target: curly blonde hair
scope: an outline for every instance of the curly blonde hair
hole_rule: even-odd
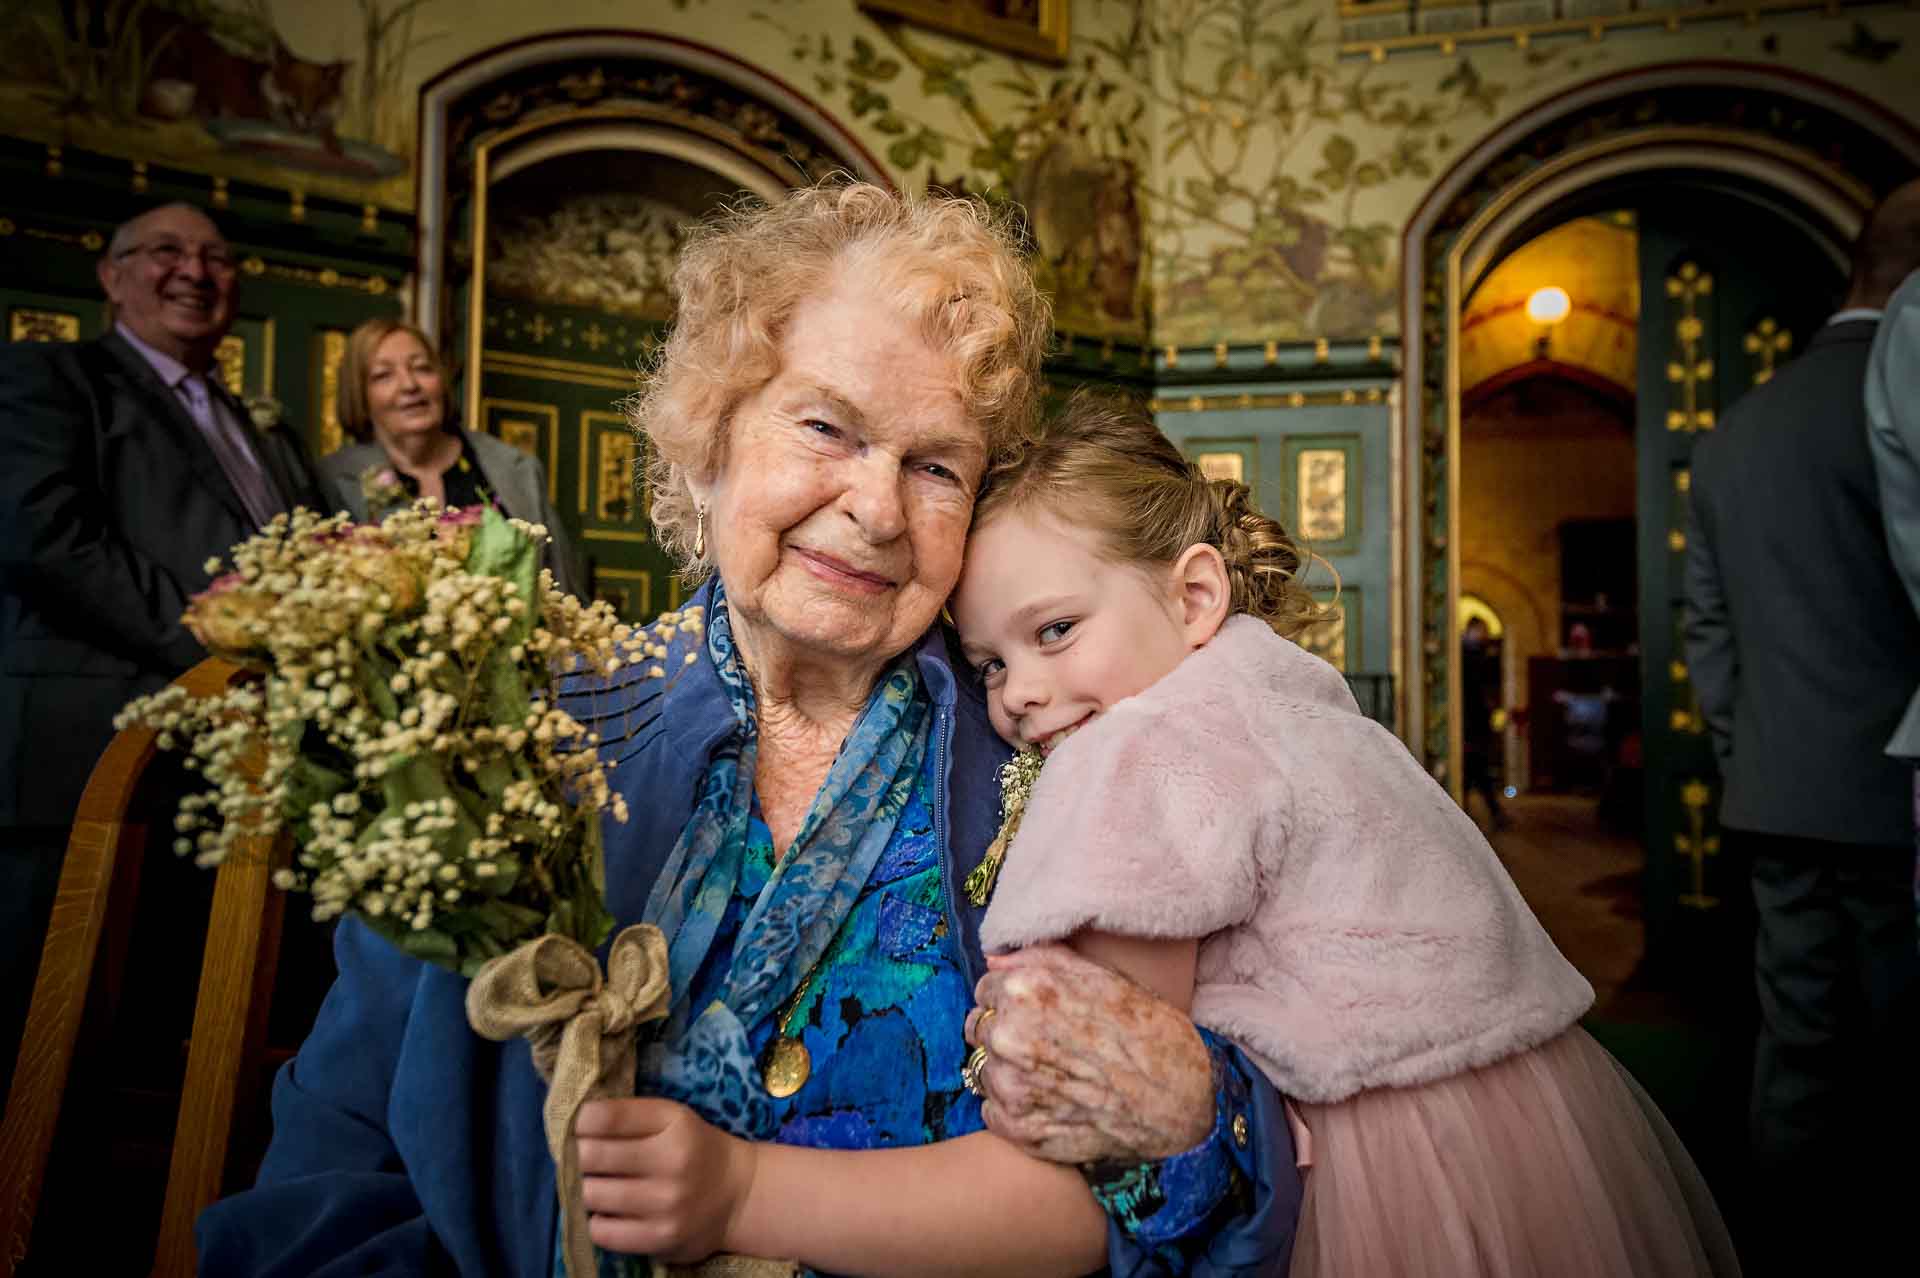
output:
[[[861,270],[900,309],[932,348],[949,353],[960,370],[960,393],[969,418],[983,428],[990,457],[1030,431],[1040,386],[1040,364],[1051,335],[1051,309],[1022,258],[1013,219],[976,200],[906,194],[844,179],[794,191],[779,203],[765,206],[744,202],[689,230],[672,276],[675,323],[627,406],[630,424],[651,444],[642,479],[652,488],[651,518],[662,545],[689,573],[704,573],[711,565],[694,554],[696,515],[688,477],[709,478],[725,461],[729,426],[739,405],[777,375],[787,325],[798,304],[822,291],[843,271]]]
[[[1141,409],[1112,395],[1081,389],[1031,441],[1007,453],[989,472],[973,514],[976,529],[1002,511],[1039,507],[1069,514],[1073,525],[1094,528],[1114,562],[1168,566],[1192,545],[1207,544],[1220,550],[1230,582],[1230,614],[1245,613],[1263,621],[1289,640],[1330,615],[1300,580],[1314,558],[1275,520],[1254,509],[1247,484],[1204,477]]]

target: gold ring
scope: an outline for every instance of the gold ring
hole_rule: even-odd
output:
[[[983,1008],[976,1022],[974,1034],[977,1041],[984,1043],[985,1035],[985,1028],[989,1019],[996,1014],[996,1008],[989,1006]]]
[[[989,1053],[985,1047],[976,1047],[971,1052],[962,1067],[960,1073],[961,1080],[966,1089],[977,1097],[985,1098],[986,1094],[983,1085],[982,1076]]]

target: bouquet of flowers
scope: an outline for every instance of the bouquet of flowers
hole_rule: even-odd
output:
[[[573,1117],[584,1099],[633,1093],[635,1026],[665,1014],[668,998],[665,942],[650,924],[626,929],[615,941],[604,978],[592,952],[613,928],[603,900],[600,818],[627,819],[625,800],[609,788],[596,737],[558,706],[559,678],[576,670],[609,674],[631,665],[665,679],[666,640],[703,626],[697,609],[664,616],[646,630],[622,626],[605,603],[585,604],[556,590],[537,562],[546,530],[484,510],[444,512],[425,501],[368,526],[298,510],[234,549],[232,569],[193,599],[184,621],[212,652],[262,675],[201,700],[174,686],[128,705],[116,723],[155,729],[160,747],[182,749],[207,786],[180,803],[175,850],[211,867],[256,840],[292,833],[293,862],[274,871],[277,886],[310,891],[318,920],[351,912],[408,953],[469,976],[468,1020],[489,1038],[528,1037],[550,1086],[545,1119],[557,1167],[569,1270],[579,1278],[594,1272],[571,1137]]]

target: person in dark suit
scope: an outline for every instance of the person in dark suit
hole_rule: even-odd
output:
[[[1913,905],[1912,786],[1907,770],[1883,751],[1920,680],[1920,623],[1890,559],[1867,437],[1863,384],[1881,309],[1895,285],[1920,262],[1920,182],[1897,191],[1872,217],[1857,246],[1849,296],[1797,358],[1736,403],[1694,452],[1686,570],[1688,667],[1724,773],[1721,815],[1727,849],[1749,861],[1757,915],[1756,970],[1760,1015],[1749,1120],[1759,1219],[1783,1231],[1759,1254],[1793,1264],[1797,1237],[1828,1251],[1837,1238],[1857,1239],[1870,1255],[1896,1254],[1867,1243],[1902,1219],[1874,1199],[1893,1185],[1879,1169],[1909,1161],[1920,1129],[1912,1072],[1920,1062],[1920,970]]]
[[[0,346],[0,564],[0,959],[0,1079],[10,1074],[69,825],[90,770],[112,735],[114,715],[130,698],[157,690],[207,654],[179,620],[191,594],[208,585],[206,563],[295,505],[328,510],[302,441],[289,428],[260,426],[217,376],[213,352],[233,322],[237,273],[234,254],[212,220],[192,205],[170,204],[137,216],[116,230],[97,271],[116,318],[111,332],[89,342]]]

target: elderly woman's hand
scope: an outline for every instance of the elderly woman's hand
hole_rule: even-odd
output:
[[[965,1027],[968,1042],[989,1050],[979,1081],[987,1096],[982,1110],[989,1129],[1039,1159],[1081,1164],[1105,1160],[1152,1161],[1187,1151],[1207,1138],[1214,1122],[1214,1087],[1210,1055],[1188,1016],[1122,976],[1061,946],[1048,944],[994,959],[976,987],[976,1003]]]

